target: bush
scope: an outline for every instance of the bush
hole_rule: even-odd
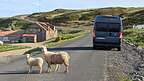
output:
[[[42,51],[41,48],[36,48],[29,50],[24,53],[25,54],[30,54],[37,51]]]
[[[54,42],[56,42],[61,41],[61,37],[59,35],[55,40]]]
[[[83,30],[72,30],[74,31],[69,31],[69,34],[72,34],[81,32]]]
[[[69,34],[71,35],[66,35],[61,38],[61,40],[67,40],[75,37],[77,36],[73,35]]]

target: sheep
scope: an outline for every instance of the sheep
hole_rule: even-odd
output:
[[[0,45],[3,45],[4,44],[3,41],[0,41]]]
[[[41,75],[42,71],[43,63],[43,59],[40,57],[38,57],[34,58],[29,55],[31,54],[26,54],[26,59],[28,66],[29,64],[29,69],[28,73],[30,73],[32,68],[32,66],[37,66],[39,68],[39,72]]]
[[[57,52],[52,52],[48,51],[46,47],[44,46],[42,46],[43,55],[44,59],[48,65],[47,70],[47,72],[51,72],[51,65],[56,65],[55,71],[59,69],[59,65],[62,64],[66,65],[65,66],[65,72],[64,70],[65,73],[68,72],[69,64],[70,57],[68,53],[63,51]]]

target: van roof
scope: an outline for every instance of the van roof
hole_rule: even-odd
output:
[[[121,18],[118,16],[109,16],[105,15],[107,16],[99,15],[97,17],[96,15],[95,22],[106,22],[117,23],[121,23]]]

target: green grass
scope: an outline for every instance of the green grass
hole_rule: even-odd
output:
[[[119,74],[117,78],[118,78],[118,81],[132,81],[129,77],[125,75]]]
[[[21,49],[29,48],[31,47],[25,46],[18,46],[6,45],[0,45],[0,52],[3,52],[8,51]]]
[[[30,24],[31,26],[31,23],[27,21],[20,19],[19,19],[12,17],[13,18],[4,19],[0,21],[0,29],[3,29],[8,28],[14,30],[23,29],[29,26]]]
[[[139,24],[144,24],[144,9],[140,10],[137,10],[131,13],[125,14],[124,18],[125,17],[126,18],[122,21],[124,21],[124,24],[128,25]]]
[[[143,48],[144,48],[144,29],[128,29],[124,30],[124,38],[126,42],[132,43]]]

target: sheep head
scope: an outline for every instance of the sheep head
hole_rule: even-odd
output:
[[[30,58],[30,54],[26,54],[26,57],[27,59]]]
[[[46,46],[42,46],[42,52],[46,53],[47,51],[47,50]]]
[[[46,46],[42,45],[41,47],[45,49],[46,49]]]

